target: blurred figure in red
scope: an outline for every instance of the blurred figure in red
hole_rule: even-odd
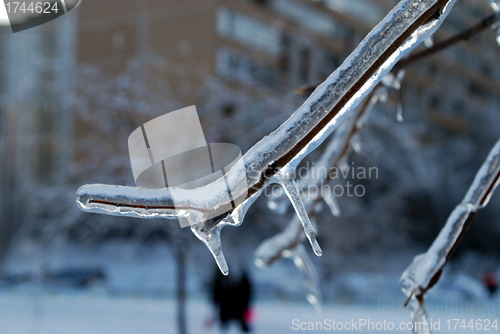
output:
[[[239,279],[232,276],[224,276],[217,270],[212,287],[212,301],[214,305],[218,310],[218,316],[221,328],[223,331],[227,330],[229,323],[233,320],[238,322],[242,331],[246,333],[251,331],[250,326],[253,316],[250,306],[252,297],[252,287],[248,276],[246,272],[243,272]]]
[[[498,281],[496,276],[495,273],[491,272],[487,273],[486,273],[484,277],[484,283],[490,295],[490,297],[493,297],[495,294],[498,288]]]

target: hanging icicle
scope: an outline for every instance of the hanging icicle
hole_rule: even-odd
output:
[[[225,275],[229,275],[229,269],[224,255],[222,249],[220,234],[222,229],[220,225],[210,228],[209,229],[205,223],[200,223],[190,226],[193,233],[199,240],[203,242],[210,251],[214,258],[221,272]]]
[[[305,234],[309,241],[314,252],[318,256],[322,256],[322,251],[316,239],[316,232],[314,227],[308,216],[306,208],[302,198],[297,184],[294,178],[293,174],[289,168],[284,168],[278,172],[275,176],[276,182],[280,184],[284,189],[294,208],[301,222],[304,229]]]
[[[295,248],[288,250],[284,252],[284,257],[291,259],[295,265],[304,275],[304,287],[308,290],[306,298],[308,302],[314,306],[317,312],[322,312],[322,296],[318,276],[315,267],[302,244],[298,244]]]

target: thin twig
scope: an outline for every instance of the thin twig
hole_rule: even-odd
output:
[[[495,13],[487,17],[474,26],[458,34],[440,42],[436,43],[431,47],[411,55],[409,57],[405,58],[398,62],[394,67],[393,71],[396,72],[401,69],[409,66],[413,64],[418,61],[428,57],[440,52],[445,49],[461,42],[469,40],[472,37],[482,32],[487,29],[489,29],[495,24],[500,21],[500,15]]]
[[[492,14],[481,21],[472,27],[465,30],[443,41],[436,43],[431,47],[422,51],[418,52],[399,61],[393,68],[393,72],[396,72],[413,64],[421,60],[429,57],[439,52],[460,42],[470,40],[470,38],[492,27],[492,26],[500,21],[500,15],[496,14]],[[298,94],[309,94],[316,89],[319,83],[311,85],[307,85],[295,88],[294,92]]]

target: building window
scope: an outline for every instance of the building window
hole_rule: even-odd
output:
[[[268,87],[276,87],[279,83],[279,72],[274,68],[266,64],[258,62],[238,52],[227,49],[220,49],[217,53],[216,69],[219,75],[230,80],[251,84],[256,84]]]
[[[227,38],[257,50],[263,51],[272,55],[278,55],[280,51],[281,32],[276,27],[244,14],[236,12],[227,8],[220,8],[217,13],[217,30],[219,35]]]
[[[299,23],[302,26],[314,32],[336,40],[345,40],[345,28],[334,21],[333,17],[322,12],[306,4],[291,0],[275,0],[272,4],[274,11],[281,15]]]
[[[324,3],[330,8],[334,10],[339,12],[357,17],[367,22],[371,25],[377,24],[387,13],[387,11],[383,9],[383,7],[379,5],[372,0],[357,0],[353,1],[349,0],[325,0]]]

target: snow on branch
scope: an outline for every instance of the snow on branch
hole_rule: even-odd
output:
[[[498,141],[477,173],[468,191],[460,204],[451,213],[444,227],[426,253],[416,256],[411,264],[402,274],[400,282],[403,292],[407,295],[413,315],[415,321],[427,323],[427,316],[424,309],[424,296],[439,280],[446,264],[478,210],[484,208],[487,204],[496,187],[500,182],[500,139]],[[420,333],[431,333],[425,329]]]
[[[329,76],[293,114],[276,130],[253,146],[243,157],[248,184],[246,188],[236,187],[242,191],[233,195],[235,199],[245,200],[227,216],[224,215],[206,222],[204,218],[227,203],[225,180],[221,178],[203,187],[188,190],[176,189],[176,202],[175,208],[170,193],[172,189],[154,190],[132,187],[105,185],[85,185],[77,191],[77,202],[80,208],[85,211],[116,215],[135,216],[143,218],[165,218],[186,217],[191,223],[193,232],[208,245],[213,254],[221,254],[218,230],[226,225],[240,225],[245,213],[256,198],[279,174],[281,170],[294,169],[301,160],[320,145],[351,112],[370,92],[401,58],[434,33],[449,13],[456,0],[403,0],[370,32],[338,69]],[[300,217],[307,235],[317,254],[321,254],[315,241],[314,231],[305,217]],[[240,174],[232,169],[225,175],[230,184],[238,184]],[[293,203],[298,212],[304,212],[300,196],[288,196],[297,202]],[[224,265],[223,255],[215,256],[221,269]],[[210,234],[211,242],[202,239]],[[294,187],[288,187],[288,192],[294,191]],[[294,181],[286,186],[294,185]],[[194,227],[198,224],[204,227]]]

